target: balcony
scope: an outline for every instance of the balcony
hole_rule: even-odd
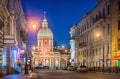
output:
[[[87,45],[84,41],[83,43],[79,43],[79,48],[82,48],[87,46]]]
[[[105,21],[105,15],[100,16],[102,17],[96,17],[98,18],[94,19],[93,26],[95,26],[99,24],[100,24],[100,23]]]
[[[15,36],[13,35],[4,35],[4,45],[9,46],[10,46],[13,45],[11,46],[15,45]]]
[[[20,33],[21,37],[22,37],[22,41],[26,43],[27,41],[28,43],[27,32],[24,30],[23,29]]]

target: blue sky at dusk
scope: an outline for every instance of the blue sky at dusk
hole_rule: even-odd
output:
[[[49,27],[52,31],[54,35],[54,39],[57,43],[57,45],[62,45],[69,46],[70,33],[69,35],[70,28],[72,25],[77,23],[80,22],[81,19],[84,14],[90,11],[96,6],[97,2],[97,0],[22,0],[22,5],[25,16],[27,16],[27,19],[32,21],[33,20],[37,20],[38,24],[37,26],[38,26],[37,30],[36,31],[31,29],[31,31],[29,31],[28,36],[28,49],[30,53],[30,46],[33,45],[37,45],[37,33],[41,26],[41,21],[43,18],[44,11],[46,11],[46,14],[48,22]],[[29,28],[32,26],[28,25]],[[29,25],[29,20],[28,23]]]

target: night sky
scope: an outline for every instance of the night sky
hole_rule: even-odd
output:
[[[22,0],[22,5],[24,13],[24,14],[27,18],[28,22],[28,49],[30,54],[30,49],[31,45],[37,45],[37,33],[41,26],[41,21],[43,18],[44,11],[46,11],[46,14],[48,22],[49,27],[52,31],[54,35],[54,39],[57,43],[57,45],[60,45],[69,46],[69,42],[70,36],[69,31],[70,33],[70,27],[75,24],[79,22],[80,22],[80,21],[82,17],[86,13],[90,11],[96,6],[97,2],[97,0]],[[31,25],[33,25],[30,23],[36,24],[38,28],[36,30],[32,29]]]

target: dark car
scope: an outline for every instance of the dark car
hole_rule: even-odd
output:
[[[88,72],[88,68],[85,66],[78,66],[76,69],[76,71],[81,72]]]
[[[44,66],[38,66],[36,67],[34,68],[36,69],[44,69]]]
[[[69,66],[68,65],[67,70],[72,71],[74,71],[74,66]]]
[[[44,69],[49,69],[49,66],[44,66]]]

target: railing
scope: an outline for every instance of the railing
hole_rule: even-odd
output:
[[[98,17],[94,18],[93,23],[94,24],[100,23],[101,22],[105,20],[105,15],[102,14],[101,17]]]

